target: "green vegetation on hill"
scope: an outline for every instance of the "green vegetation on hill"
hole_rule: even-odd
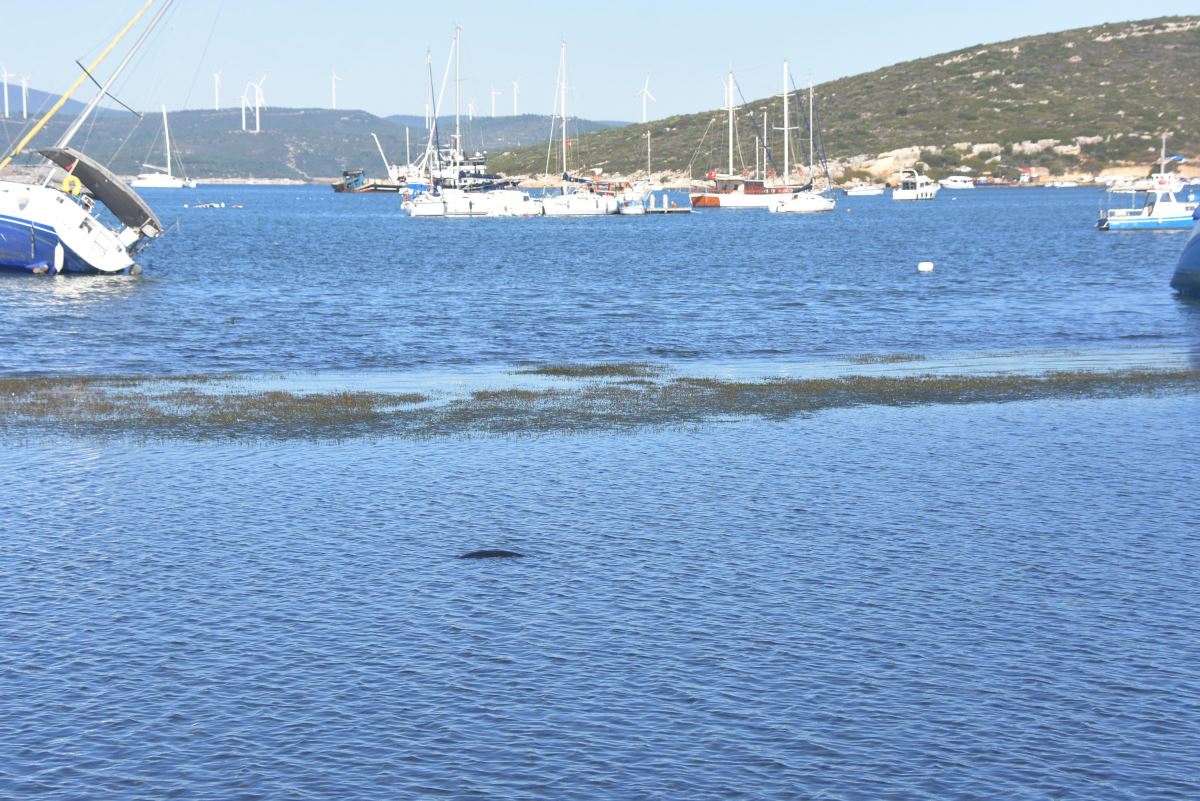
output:
[[[1094,169],[1119,161],[1149,162],[1158,152],[1160,133],[1169,132],[1172,151],[1194,157],[1200,152],[1200,15],[1104,25],[971,47],[824,83],[814,89],[828,157],[843,159],[913,146],[934,152],[959,143],[1000,144],[1004,163]],[[692,170],[695,175],[726,164],[725,112],[715,110],[581,136],[574,152],[583,166],[601,166],[612,173],[646,168],[645,132],[650,129],[654,170]],[[771,99],[751,102],[738,110],[741,163],[754,165],[753,122],[760,122],[765,108],[779,125],[780,101]],[[546,145],[498,153],[491,166],[510,173],[542,172]],[[1071,147],[1079,136],[1100,140],[1081,144],[1079,155],[1056,153],[1050,145],[1037,153],[1014,152],[1014,143],[1052,139]],[[782,149],[780,134],[772,131],[770,141],[777,158]]]
[[[973,170],[1011,173],[1018,165],[1089,171],[1120,162],[1150,163],[1157,153],[1160,133],[1170,132],[1170,150],[1192,158],[1200,153],[1200,15],[1104,25],[966,48],[820,84],[814,92],[828,157],[845,161],[851,175],[865,175],[854,156],[870,156],[901,148],[915,148],[935,177],[965,165]],[[384,119],[361,111],[267,108],[262,111],[262,133],[242,132],[241,111],[233,109],[171,113],[171,133],[187,174],[199,178],[313,179],[335,177],[344,169],[365,167],[369,175],[382,176],[385,170],[370,134],[377,133],[390,160],[405,161],[405,118]],[[726,165],[725,112],[715,110],[595,131],[616,124],[572,120],[572,167],[628,173],[646,168],[646,131],[650,131],[654,171],[691,169],[694,176]],[[489,168],[511,174],[542,173],[546,168],[550,120],[543,115],[464,120],[464,148],[490,151]],[[141,172],[143,162],[163,164],[161,118],[152,112],[139,121],[126,113],[106,113],[91,120],[73,143],[125,175]],[[754,166],[754,129],[767,109],[771,129],[780,124],[778,98],[753,101],[738,109],[738,165]],[[414,158],[425,145],[423,119],[407,118]],[[37,138],[34,147],[50,145],[70,121],[61,117]],[[4,144],[12,145],[23,131],[10,120],[2,129]],[[779,131],[771,130],[768,140],[778,162],[782,149]],[[796,96],[797,119],[804,118],[805,91]],[[996,149],[980,153],[975,145],[994,144]],[[448,134],[453,122],[442,119],[442,130]],[[551,160],[550,173],[562,168]]]

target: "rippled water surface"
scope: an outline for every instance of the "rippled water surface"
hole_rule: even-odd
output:
[[[566,435],[218,444],[35,438],[0,445],[0,798],[54,799],[757,799],[1195,799],[1200,793],[1200,632],[1195,494],[1200,398],[1188,396],[830,410],[784,421],[736,420],[682,428]],[[1096,196],[1089,191],[987,191],[912,205],[852,198],[826,218],[717,212],[667,220],[402,220],[392,199],[278,188],[197,190],[195,200],[241,201],[246,209],[183,210],[177,195],[153,200],[182,226],[148,251],[141,279],[0,279],[0,354],[5,372],[314,371],[322,389],[357,371],[471,372],[518,360],[639,359],[726,366],[900,352],[923,354],[941,371],[963,352],[1010,367],[1060,348],[1102,354],[1159,349],[1196,364],[1200,313],[1166,288],[1181,235],[1102,235],[1089,228]],[[488,546],[523,551],[524,559],[466,561],[456,555]]]
[[[145,274],[136,278],[30,281],[23,277],[0,277],[0,362],[6,370],[154,372],[428,368],[533,359],[772,359],[900,351],[921,353],[1200,342],[1200,310],[1176,301],[1167,286],[1187,232],[1100,233],[1093,228],[1098,190],[984,190],[942,194],[931,203],[897,203],[887,198],[841,198],[837,212],[815,216],[719,211],[664,218],[414,220],[401,216],[394,196],[337,196],[326,187],[210,188],[181,193],[160,190],[148,196],[163,219],[180,225],[144,252]],[[184,209],[184,202],[241,202],[243,209]],[[922,259],[936,262],[933,275],[915,271]]]

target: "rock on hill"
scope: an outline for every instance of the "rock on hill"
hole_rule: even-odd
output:
[[[971,47],[821,84],[814,90],[828,155],[850,168],[867,165],[882,152],[907,149],[895,161],[926,159],[934,169],[948,170],[964,163],[975,169],[1041,165],[1059,171],[1072,168],[1092,171],[1122,161],[1149,163],[1158,152],[1160,132],[1169,132],[1172,151],[1190,156],[1200,154],[1200,15],[1104,25]],[[724,112],[716,110],[581,136],[576,151],[585,165],[623,173],[645,168],[645,130],[650,129],[654,170],[687,170],[697,175],[726,163]],[[781,103],[773,99],[751,102],[739,111],[741,163],[754,164],[752,120],[760,121],[765,108],[778,121]],[[541,172],[545,157],[545,146],[498,153],[492,166],[511,173]],[[783,150],[779,133],[771,133],[774,153]]]

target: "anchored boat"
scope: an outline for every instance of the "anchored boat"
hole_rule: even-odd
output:
[[[1187,229],[1193,226],[1193,214],[1199,206],[1194,189],[1181,199],[1187,185],[1177,174],[1169,174],[1165,171],[1168,160],[1165,152],[1166,136],[1163,135],[1160,159],[1160,171],[1145,179],[1126,184],[1117,184],[1109,188],[1107,198],[1107,208],[1100,210],[1096,226],[1101,230]],[[1129,206],[1117,209],[1115,198],[1123,196],[1129,197]]]
[[[901,169],[899,184],[892,191],[892,199],[897,200],[929,200],[935,197],[940,188],[939,184],[933,182],[926,176],[911,168]]]
[[[164,146],[166,157],[166,163],[165,168],[147,164],[142,165],[153,171],[139,174],[130,182],[130,186],[137,188],[169,189],[196,188],[196,181],[174,175],[172,167],[172,154],[167,112],[164,104],[162,110],[164,141]]]
[[[784,148],[782,178],[774,177],[774,160],[766,143],[767,124],[764,111],[763,130],[757,138],[755,170],[751,173],[748,167],[741,175],[734,173],[734,143],[736,139],[734,96],[737,90],[732,71],[729,72],[725,88],[725,109],[727,113],[727,171],[723,173],[711,169],[705,176],[707,183],[695,185],[690,194],[691,205],[700,208],[763,208],[772,211],[816,211],[829,210],[834,207],[833,197],[813,190],[813,143],[815,139],[810,86],[810,161],[808,179],[805,183],[790,183],[788,108],[789,93],[787,65],[785,61],[784,66],[784,116],[783,139]],[[760,150],[762,154],[761,170],[758,162]]]

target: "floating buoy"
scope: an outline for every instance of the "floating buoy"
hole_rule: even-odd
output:
[[[923,261],[918,263],[917,268],[919,272],[932,272],[934,269],[934,263],[930,261]]]

